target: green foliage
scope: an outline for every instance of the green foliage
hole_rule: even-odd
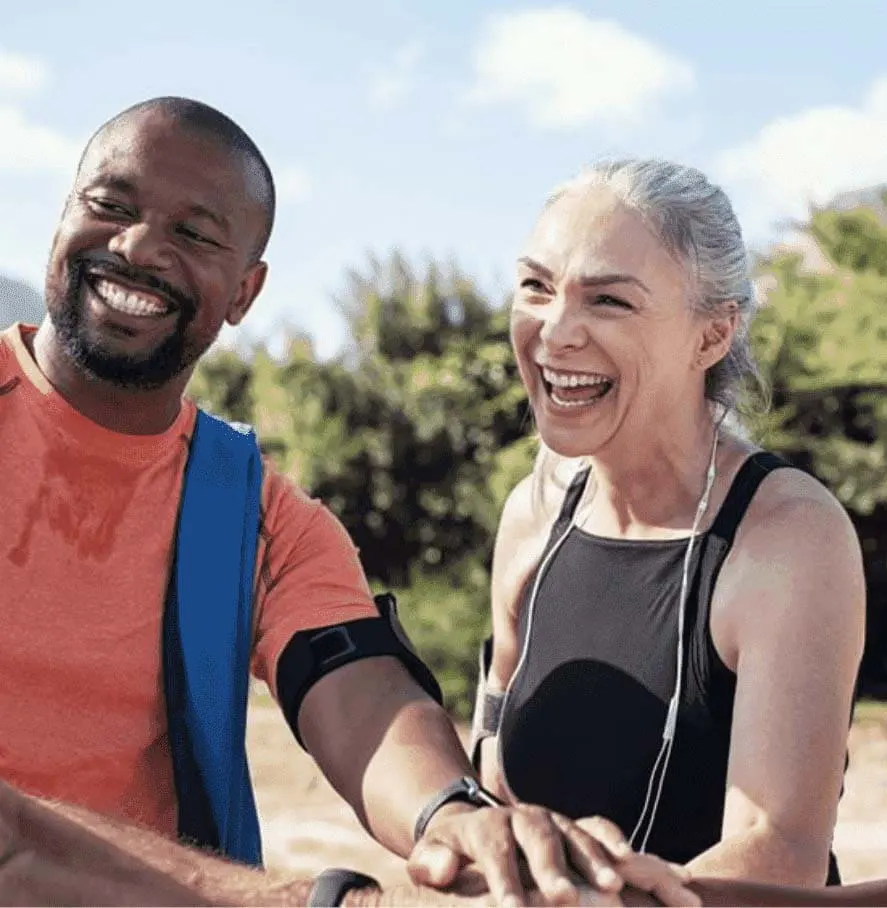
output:
[[[254,408],[254,395],[252,386],[253,370],[252,363],[244,361],[235,351],[219,350],[202,360],[189,385],[189,394],[201,406],[211,412],[234,421],[252,423]]]
[[[408,635],[439,681],[444,694],[444,704],[458,719],[469,720],[477,677],[479,647],[490,631],[489,600],[489,575],[485,567],[468,557],[455,570],[444,573],[419,572],[407,587],[394,591],[398,601],[398,611]]]
[[[767,446],[781,451],[822,479],[852,512],[870,515],[879,504],[887,504],[887,422],[882,390],[887,384],[887,238],[887,229],[867,210],[848,212],[815,211],[809,229],[835,267],[830,274],[805,273],[799,256],[783,255],[762,263],[776,283],[752,328],[753,343],[772,390],[773,409],[757,428]]]
[[[385,270],[376,263],[372,277],[351,276],[349,295],[340,303],[350,321],[357,347],[334,362],[318,363],[306,354],[290,358],[278,374],[291,424],[279,432],[294,448],[300,479],[338,515],[354,538],[370,578],[403,587],[417,570],[449,571],[468,556],[483,563],[488,557],[503,488],[489,483],[504,449],[525,435],[527,408],[508,346],[507,315],[487,302],[466,278],[454,270],[445,278],[434,265],[419,277],[395,256]]]

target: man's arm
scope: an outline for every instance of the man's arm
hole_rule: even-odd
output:
[[[97,905],[194,905],[305,906],[314,881],[252,869],[179,844],[147,830],[68,805],[37,801],[0,782],[0,905],[90,904]],[[483,902],[418,887],[400,886],[386,891],[360,890],[349,893],[345,903],[352,906],[401,905],[477,905]],[[542,904],[536,892],[534,904]]]
[[[303,496],[283,491],[276,508],[268,506],[268,535],[253,668],[270,687],[289,723],[335,789],[347,800],[371,835],[394,852],[410,859],[408,870],[414,882],[443,889],[455,883],[465,866],[475,864],[486,880],[493,902],[519,901],[524,895],[518,859],[525,858],[528,877],[552,903],[574,903],[578,896],[567,863],[568,856],[582,878],[604,890],[616,891],[624,867],[631,883],[632,862],[615,867],[614,852],[601,837],[544,808],[525,805],[479,809],[464,803],[448,803],[433,815],[418,848],[414,848],[414,827],[423,809],[443,789],[473,770],[450,719],[385,644],[385,655],[360,652],[354,641],[346,652],[354,657],[347,663],[323,650],[321,657],[298,647],[311,646],[303,631],[322,636],[323,630],[378,616],[352,541],[333,515],[317,503],[307,506]],[[679,876],[662,861],[656,879],[671,904],[684,904],[691,895],[682,888]]]

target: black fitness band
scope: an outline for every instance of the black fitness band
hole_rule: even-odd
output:
[[[357,871],[341,868],[331,868],[324,871],[316,877],[307,901],[308,908],[335,908],[340,905],[345,895],[353,889],[370,888],[381,890],[380,885],[375,879]]]

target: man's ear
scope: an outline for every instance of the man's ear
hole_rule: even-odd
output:
[[[718,313],[708,317],[702,332],[697,352],[697,365],[706,371],[724,358],[729,351],[739,324],[740,315],[738,305],[733,301],[729,301],[722,304]]]
[[[246,315],[263,288],[267,275],[268,267],[266,262],[261,261],[252,265],[242,280],[237,294],[229,305],[225,320],[232,326],[239,324]]]

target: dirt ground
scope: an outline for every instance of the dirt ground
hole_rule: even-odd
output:
[[[387,885],[406,881],[403,862],[375,843],[362,829],[347,806],[322,777],[311,759],[300,749],[267,693],[257,692],[253,697],[248,735],[248,745],[262,824],[266,865],[308,876],[331,866],[345,866],[368,872]],[[850,763],[834,843],[844,878],[848,882],[887,877],[887,707],[860,708],[850,736]]]

